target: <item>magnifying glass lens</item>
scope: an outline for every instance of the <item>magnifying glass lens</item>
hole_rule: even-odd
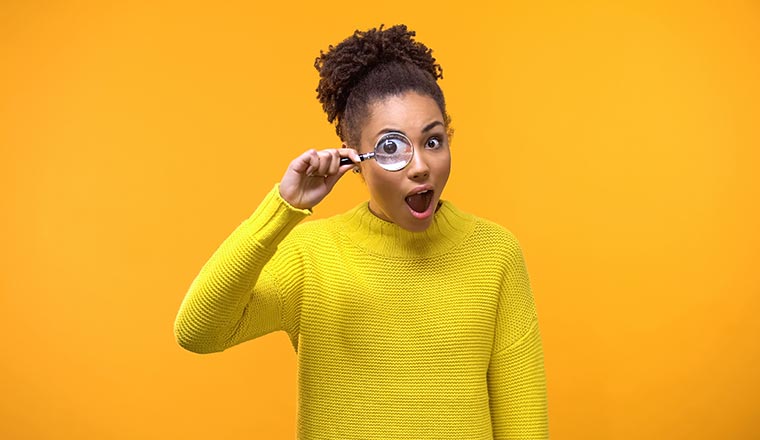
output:
[[[386,154],[391,155],[395,154],[396,153],[398,149],[396,144],[397,143],[390,139],[383,142],[383,149]]]
[[[375,147],[375,153],[374,157],[378,164],[383,168],[390,171],[397,171],[406,167],[413,157],[414,151],[411,141],[400,133],[387,133],[379,139]]]

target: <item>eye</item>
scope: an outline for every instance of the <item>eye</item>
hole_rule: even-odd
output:
[[[441,141],[437,138],[434,137],[429,139],[426,143],[426,148],[432,149],[436,149],[440,147],[441,145]]]
[[[389,139],[384,141],[383,145],[383,149],[385,153],[390,154],[395,154],[398,148],[397,147],[396,143],[397,141]]]

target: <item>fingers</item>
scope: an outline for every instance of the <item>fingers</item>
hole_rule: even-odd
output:
[[[344,147],[336,150],[341,158],[345,157],[349,158],[356,164],[357,164],[361,161],[358,153],[355,149],[351,148]]]
[[[361,161],[358,152],[352,148],[341,148],[335,150],[337,154],[335,161],[336,170],[336,174],[339,178],[349,170],[350,170],[357,166]],[[340,159],[347,158],[351,160],[351,162],[347,164],[343,165],[340,164]]]
[[[311,174],[318,176],[326,176],[330,175],[329,171],[331,167],[332,163],[337,155],[334,151],[330,150],[322,150],[317,153],[319,158],[317,169]]]
[[[353,163],[341,166],[340,161],[342,157],[348,157],[355,163],[360,162],[359,157],[355,150],[347,148],[329,149],[319,151],[312,149],[304,153],[293,161],[292,166],[293,170],[300,174],[304,174],[310,177],[324,177],[342,174],[355,166]]]
[[[292,161],[290,167],[291,169],[299,174],[309,174],[313,169],[312,163],[318,163],[318,159],[317,150],[312,149],[305,152]]]
[[[339,166],[336,173],[325,177],[325,183],[328,188],[332,188],[342,177],[344,175],[350,170],[354,168],[357,164],[352,163],[340,166]],[[336,164],[339,165],[340,156]],[[344,157],[350,157],[349,155]],[[356,160],[358,163],[358,158]]]
[[[306,151],[292,161],[282,178],[280,182],[280,194],[282,198],[296,208],[310,209],[319,203],[329,193],[340,178],[349,170],[355,167],[360,161],[358,154],[355,150],[346,148],[330,149],[318,151],[313,149]],[[340,165],[341,158],[350,158],[352,162],[344,165]]]

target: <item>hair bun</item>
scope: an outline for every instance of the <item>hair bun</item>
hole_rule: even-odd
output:
[[[356,84],[378,65],[398,62],[411,64],[430,74],[435,78],[443,78],[442,69],[435,61],[429,48],[413,39],[416,33],[407,29],[406,25],[401,24],[385,29],[381,26],[364,32],[356,30],[353,35],[335,46],[330,45],[327,52],[320,51],[320,56],[316,58],[314,66],[319,71],[320,79],[317,89],[318,98],[331,123],[344,112],[349,94]]]

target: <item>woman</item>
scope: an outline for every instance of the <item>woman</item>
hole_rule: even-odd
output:
[[[450,172],[450,125],[443,95],[436,81],[443,74],[428,48],[413,39],[415,34],[402,25],[356,33],[317,58],[315,65],[321,76],[317,95],[345,148],[306,152],[293,160],[282,177],[253,213],[221,245],[194,280],[182,304],[174,328],[180,346],[197,353],[216,352],[274,331],[286,330],[299,358],[298,438],[304,439],[437,439],[548,438],[543,355],[534,304],[522,252],[514,235],[503,227],[463,212],[441,197]],[[335,217],[300,224],[351,168],[361,173],[369,191],[369,201]],[[398,172],[382,168],[384,151],[395,154],[398,147],[409,151]],[[358,155],[375,152],[375,160],[364,160]]]

